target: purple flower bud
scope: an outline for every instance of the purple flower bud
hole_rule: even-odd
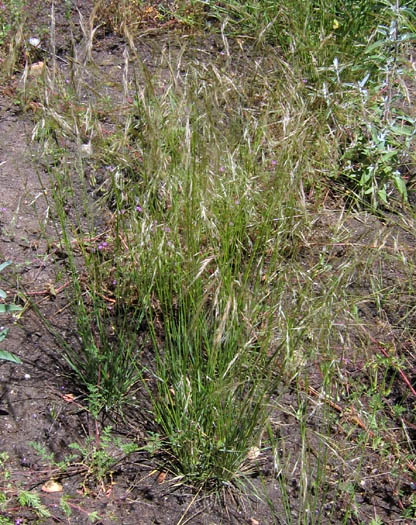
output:
[[[137,205],[136,207],[136,211],[140,213],[141,211],[142,213],[142,209],[140,205]]]

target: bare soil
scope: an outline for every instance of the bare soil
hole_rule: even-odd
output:
[[[66,263],[58,251],[59,235],[47,194],[50,182],[46,167],[39,162],[31,136],[35,120],[32,112],[15,103],[21,73],[18,73],[0,93],[0,261],[11,260],[14,264],[4,275],[2,287],[8,291],[10,300],[19,300],[18,292],[24,292],[37,308],[28,306],[18,318],[3,318],[2,325],[11,327],[10,334],[2,346],[22,358],[22,366],[0,361],[0,451],[7,452],[9,459],[4,468],[8,470],[14,486],[37,492],[50,512],[52,517],[42,518],[15,503],[4,515],[18,523],[89,523],[88,514],[96,510],[98,517],[95,523],[132,525],[139,524],[256,524],[287,523],[289,518],[285,515],[280,482],[284,482],[291,502],[293,523],[297,522],[298,512],[296,502],[300,505],[299,482],[299,465],[294,464],[290,473],[275,475],[272,457],[265,450],[253,464],[251,482],[244,497],[226,492],[222,498],[203,497],[190,487],[176,486],[169,475],[162,481],[160,462],[148,452],[137,452],[125,457],[118,451],[121,460],[111,468],[111,475],[96,484],[89,475],[87,464],[73,464],[64,472],[60,471],[53,462],[63,461],[71,454],[70,443],[85,445],[87,439],[96,437],[95,423],[86,410],[80,393],[76,391],[58,339],[50,332],[54,330],[65,340],[77,343],[75,323],[71,316],[65,284],[59,273]],[[389,470],[389,458],[382,458],[368,447],[367,457],[357,458],[368,477],[356,481],[358,515],[349,517],[346,523],[369,523],[376,513],[386,523],[411,523],[403,518],[403,504],[416,488],[414,474],[404,464],[398,476]],[[400,321],[414,299],[406,296],[405,289],[396,302],[387,304],[381,319],[376,306],[366,302],[358,313],[372,327],[371,334],[375,341],[393,341],[409,362],[416,365],[416,354],[412,341],[402,339]],[[121,69],[124,45],[122,39],[106,28],[97,33],[93,55],[102,75],[107,75],[115,86],[107,88],[114,99],[120,96]],[[280,394],[281,411],[272,416],[273,430],[280,435],[287,448],[281,453],[296,458],[301,444],[295,414],[300,399],[290,387]],[[388,227],[413,254],[416,247],[413,235],[383,221],[363,214],[347,222],[351,245],[374,243]],[[341,463],[330,465],[325,508],[319,509],[321,523],[344,523],[346,499],[331,493],[330,480],[337,481],[350,467]],[[389,401],[392,407],[398,401],[407,408],[410,441],[416,440],[415,399],[410,396],[407,385],[397,377]],[[334,207],[316,223],[316,247],[307,249],[298,256],[309,261],[319,258],[319,243],[331,238],[331,226],[337,213]],[[99,422],[100,430],[110,423],[120,439],[141,441],[144,429],[137,416],[137,425],[108,417]],[[64,59],[70,48],[69,22],[65,14],[64,2],[57,2],[57,55]],[[29,20],[34,36],[45,33],[49,25],[49,7],[47,2],[37,1],[30,9]],[[150,70],[157,67],[154,51],[161,38],[175,46],[176,37],[167,32],[143,40],[138,44]],[[355,356],[340,356],[345,362],[345,373],[366,382],[364,361]],[[201,54],[221,57],[216,40],[202,38],[193,46]],[[334,440],[345,440],[346,415],[334,408]],[[313,398],[313,389],[319,389],[322,378],[317,365],[311,364],[310,384],[304,390]],[[349,256],[353,247],[337,246],[331,255],[334,268]],[[401,271],[393,263],[383,269],[385,282],[401,282]],[[62,483],[62,493],[44,493],[41,488],[50,478]],[[67,498],[72,516],[66,516],[59,504],[63,493]],[[39,443],[54,459],[44,459],[30,443]],[[77,39],[83,39],[74,9],[71,14]],[[256,498],[256,490],[267,494],[274,507],[273,514],[266,501]],[[353,283],[355,287],[361,286],[363,298],[368,293],[368,284],[364,278]],[[91,8],[91,1],[82,1],[79,6],[86,19]],[[407,378],[416,387],[416,366]],[[383,333],[383,326],[396,326],[395,332]],[[318,428],[319,414],[318,410],[310,424]],[[374,356],[379,349],[375,343],[367,352]],[[318,443],[311,440],[309,447],[318,450]],[[413,322],[412,313],[405,319],[408,325]],[[7,486],[5,479],[0,479],[0,485]],[[50,322],[49,330],[41,318]],[[356,424],[357,439],[361,427]]]

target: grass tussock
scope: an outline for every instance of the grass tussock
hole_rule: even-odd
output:
[[[404,155],[412,165],[413,118],[400,109],[405,47],[414,33],[414,12],[402,2],[349,1],[233,2],[117,2],[97,2],[91,19],[97,24],[102,20],[125,35],[124,69],[110,98],[101,90],[105,77],[93,60],[93,23],[77,56],[62,73],[48,65],[36,86],[25,86],[26,101],[36,99],[41,111],[32,138],[42,143],[44,158],[48,160],[57,231],[67,255],[67,270],[73,283],[71,295],[81,348],[66,347],[66,358],[89,397],[94,414],[140,403],[130,397],[139,387],[150,427],[157,431],[167,467],[178,478],[198,486],[229,486],[253,468],[253,449],[271,452],[288,524],[292,520],[288,478],[296,474],[300,484],[298,500],[299,516],[316,516],[316,524],[341,510],[332,501],[341,493],[344,518],[361,513],[354,498],[360,478],[370,472],[364,452],[371,449],[382,464],[389,457],[397,471],[411,469],[414,444],[406,435],[407,400],[400,406],[388,396],[412,359],[413,331],[413,250],[400,240],[404,228],[414,240],[414,214],[408,209]],[[173,19],[180,23],[179,33],[204,30],[222,46],[220,55],[202,60],[182,45],[174,54],[163,48],[155,73],[146,68],[135,36],[150,26],[157,30]],[[374,213],[386,217],[391,205],[400,216],[396,234],[373,229]],[[278,415],[286,414],[299,438],[299,455],[284,454],[289,441]],[[388,266],[400,276],[400,284],[386,280]],[[285,404],[285,396],[296,390],[296,404]],[[400,315],[394,317],[392,305],[400,305]],[[340,424],[340,440],[332,434]],[[330,492],[332,504],[322,506]],[[398,341],[405,346],[398,356]],[[383,335],[376,327],[383,322]]]

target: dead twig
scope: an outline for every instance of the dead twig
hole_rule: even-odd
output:
[[[45,295],[54,296],[54,297],[70,285],[71,281],[68,281],[59,287],[55,289],[52,284],[49,284],[48,288],[43,290],[28,292],[27,291],[25,295],[30,296],[41,296]]]

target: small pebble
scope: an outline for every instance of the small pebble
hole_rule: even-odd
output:
[[[91,143],[89,142],[90,143],[82,144],[81,147],[81,152],[82,156],[87,157],[91,156],[93,153],[93,151]]]
[[[26,374],[28,373],[24,374],[24,378],[25,380],[29,380],[31,378],[30,374]]]
[[[30,37],[28,41],[30,45],[36,48],[40,46],[40,39],[36,37]]]

